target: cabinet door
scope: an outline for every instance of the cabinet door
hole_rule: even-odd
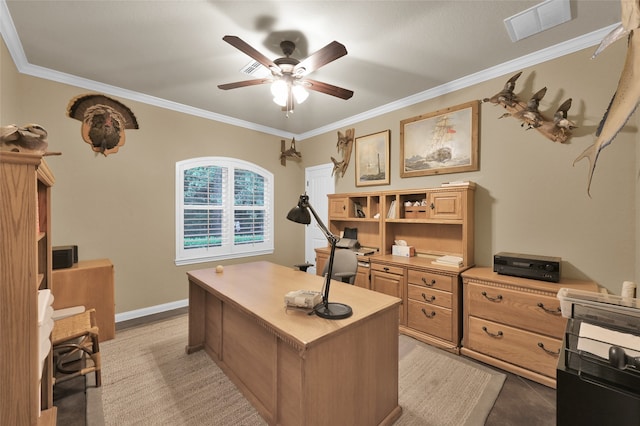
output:
[[[334,198],[329,198],[329,218],[345,218],[349,217],[349,211],[348,207],[349,203],[349,199],[346,197],[338,197]]]
[[[324,268],[325,265],[328,260],[328,254],[323,253],[316,251],[316,275],[322,275]]]
[[[373,270],[371,272],[371,290],[397,297],[403,300],[404,276]],[[401,304],[399,312],[399,320],[401,325],[405,325],[404,304]]]
[[[430,192],[428,195],[428,199],[427,203],[429,208],[427,214],[430,219],[453,220],[461,220],[463,216],[462,207],[462,194],[459,192]]]
[[[359,264],[358,266],[357,273],[354,284],[359,287],[370,289],[369,276],[370,272],[369,267]]]

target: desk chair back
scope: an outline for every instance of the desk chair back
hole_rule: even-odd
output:
[[[357,273],[358,261],[357,256],[354,251],[347,249],[337,249],[335,253],[332,274],[332,279],[351,284],[354,284],[355,278]],[[323,278],[328,273],[328,262],[327,260],[322,274]]]

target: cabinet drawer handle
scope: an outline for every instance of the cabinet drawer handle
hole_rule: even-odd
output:
[[[555,309],[549,309],[545,307],[543,303],[539,302],[538,304],[537,302],[537,306],[546,312],[550,314],[559,315],[561,314],[561,309],[562,308],[558,307]]]
[[[433,209],[431,210],[435,209],[435,207],[434,203],[430,203],[429,207],[431,208],[429,209]]]
[[[426,281],[428,280],[424,277],[422,277],[421,280],[425,285],[430,287],[435,285],[437,280],[433,279],[429,282]]]
[[[383,270],[386,272],[390,271],[389,270],[389,268],[387,267],[383,267]]]
[[[435,301],[436,297],[434,296],[432,296],[428,298],[425,293],[422,293],[422,296],[426,303],[427,302],[431,302]]]
[[[553,351],[546,349],[543,343],[542,342],[538,342],[537,346],[550,355],[559,356],[560,352],[560,349],[556,350],[558,351]]]
[[[437,312],[431,311],[430,315],[423,307],[421,310],[424,315],[428,318],[431,318],[435,317],[436,313]]]
[[[487,299],[493,302],[500,302],[502,299],[502,295],[497,295],[496,297],[492,297],[488,296],[486,292],[484,290],[481,294]]]
[[[501,331],[496,332],[498,333],[493,333],[489,332],[486,326],[483,326],[482,329],[486,334],[492,337],[497,338],[501,337],[503,336],[503,332]]]

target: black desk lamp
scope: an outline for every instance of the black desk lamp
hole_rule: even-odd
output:
[[[329,303],[328,299],[333,266],[334,256],[338,237],[330,232],[309,203],[309,198],[305,193],[300,196],[298,204],[288,212],[287,219],[297,223],[301,223],[307,225],[311,223],[310,210],[313,215],[319,227],[330,244],[330,255],[328,261],[328,266],[322,299],[322,302],[314,307],[315,314],[322,318],[331,319],[343,319],[352,316],[352,310],[350,306],[340,303]]]

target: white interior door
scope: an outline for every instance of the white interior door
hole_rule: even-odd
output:
[[[333,194],[335,191],[335,185],[334,178],[332,175],[333,163],[322,165],[305,168],[305,185],[310,204],[324,223],[328,226],[328,203],[327,194]],[[312,274],[316,274],[315,261],[315,253],[314,249],[320,247],[326,247],[328,244],[327,240],[314,219],[312,218],[311,224],[305,227],[305,262],[314,264],[314,266],[309,268],[308,272]]]

